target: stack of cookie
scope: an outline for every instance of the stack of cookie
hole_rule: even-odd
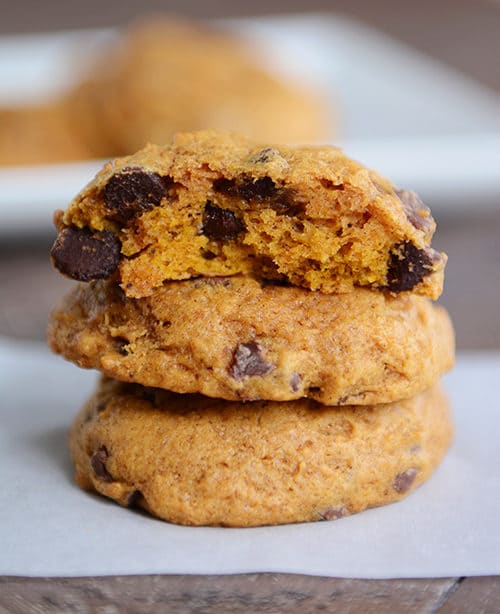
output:
[[[354,162],[333,147],[267,147],[230,133],[206,132],[178,135],[170,146],[150,146],[132,156],[109,163],[56,220],[58,236],[51,252],[54,265],[64,274],[81,282],[51,315],[48,338],[52,349],[83,367],[100,369],[104,376],[96,392],[76,419],[69,437],[78,484],[128,505],[138,505],[158,517],[181,524],[243,526],[332,519],[401,498],[429,477],[449,446],[452,430],[447,402],[437,380],[454,362],[453,330],[445,310],[431,302],[441,293],[446,257],[429,247],[435,225],[429,211],[414,193],[395,189],[386,179]]]

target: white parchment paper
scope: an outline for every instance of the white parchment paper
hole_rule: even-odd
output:
[[[176,573],[213,574],[252,572],[287,572],[342,577],[374,578],[433,577],[500,574],[500,401],[498,385],[500,378],[500,353],[460,356],[456,370],[445,379],[453,403],[456,427],[455,444],[435,476],[404,501],[331,522],[247,529],[195,528],[173,526],[81,491],[73,482],[65,435],[73,416],[92,389],[96,374],[83,371],[50,354],[43,346],[0,340],[0,575],[47,576],[69,576]]]

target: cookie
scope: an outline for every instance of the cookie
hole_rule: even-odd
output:
[[[52,262],[62,273],[78,280],[117,278],[128,297],[145,297],[166,280],[185,279],[195,276],[214,276],[252,273],[266,279],[276,279],[323,293],[349,292],[360,286],[398,294],[409,291],[436,299],[441,293],[446,256],[429,247],[435,224],[429,210],[414,193],[394,188],[387,180],[351,160],[335,147],[300,147],[259,145],[234,134],[209,131],[178,135],[171,146],[149,146],[135,155],[108,163],[64,212],[55,214],[58,236],[52,250]],[[81,256],[91,236],[94,247],[102,241],[103,268]],[[113,244],[109,251],[103,244]]]
[[[244,42],[240,38],[202,23],[163,17],[137,23],[101,52],[87,79],[91,87],[80,90],[80,96],[101,129],[103,139],[112,146],[111,155],[123,155],[132,153],[150,142],[163,143],[169,142],[176,131],[212,128],[239,131],[253,138],[275,140],[279,142],[307,142],[324,140],[331,134],[329,113],[324,102],[304,86],[271,73],[266,52]]]
[[[153,515],[173,523],[196,525],[252,526],[336,519],[365,509],[399,500],[427,479],[439,463],[450,443],[452,429],[447,401],[439,386],[408,400],[381,406],[326,408],[306,399],[289,403],[257,402],[244,404],[210,399],[196,395],[183,395],[105,380],[75,420],[70,435],[70,444],[78,485],[113,499],[125,506],[138,505]]]
[[[0,165],[26,165],[56,163],[88,158],[92,153],[80,136],[72,115],[64,102],[55,101],[40,105],[15,108],[0,108]]]
[[[83,367],[98,369],[115,379],[187,393],[198,393],[231,400],[267,400],[284,401],[308,397],[327,405],[383,403],[409,397],[430,386],[445,371],[452,367],[454,358],[453,330],[446,311],[425,298],[409,294],[393,297],[388,294],[361,289],[342,295],[327,295],[298,288],[261,283],[249,277],[234,276],[226,278],[205,278],[167,283],[147,298],[128,299],[116,283],[103,281],[77,285],[52,314],[47,335],[52,349]]]

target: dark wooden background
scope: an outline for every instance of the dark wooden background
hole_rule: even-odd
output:
[[[329,611],[371,613],[424,612],[500,612],[500,577],[372,581],[331,579],[279,574],[250,574],[234,576],[158,576],[58,579],[0,578],[0,612],[157,612],[322,612]],[[143,13],[164,10],[192,16],[235,16],[289,12],[334,10],[370,24],[477,79],[497,92],[500,88],[500,2],[481,0],[421,0],[414,2],[392,0],[366,1],[290,0],[254,0],[250,2],[175,0],[170,2],[131,0],[87,1],[57,0],[42,2],[38,0],[0,0],[0,34],[122,24]],[[450,254],[443,300],[454,318],[459,349],[500,349],[500,201],[497,208],[487,213],[475,213],[482,203],[471,203],[470,213],[439,218],[435,246]],[[41,236],[28,241],[21,238],[0,241],[0,334],[42,340],[48,311],[69,284],[49,269],[47,254],[52,237]]]

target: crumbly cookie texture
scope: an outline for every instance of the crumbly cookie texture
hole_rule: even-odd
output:
[[[172,145],[162,147],[150,145],[135,155],[109,162],[63,213],[55,213],[58,236],[52,250],[52,262],[62,273],[81,281],[116,276],[128,297],[148,296],[165,281],[195,277],[254,273],[264,278],[285,280],[293,284],[326,293],[349,292],[355,287],[368,287],[398,293],[409,291],[435,298],[441,293],[446,256],[429,247],[435,224],[428,208],[411,192],[396,189],[382,177],[347,158],[340,150],[332,147],[294,147],[258,145],[238,135],[209,131],[177,135]]]
[[[113,155],[124,155],[136,151],[149,142],[166,143],[179,131],[210,128],[239,131],[254,138],[282,142],[301,142],[322,141],[331,134],[331,112],[321,98],[305,85],[275,75],[270,71],[266,51],[254,45],[246,44],[242,38],[199,22],[167,18],[157,18],[135,24],[101,53],[88,78],[89,85],[78,92],[80,106],[95,117],[104,141],[109,142]]]
[[[365,509],[399,500],[428,478],[440,462],[451,440],[452,430],[447,400],[438,386],[409,400],[385,405],[362,407],[326,408],[306,399],[289,403],[257,402],[244,404],[211,399],[196,395],[180,395],[104,379],[99,389],[76,418],[70,434],[70,445],[78,483],[82,488],[98,492],[125,506],[138,505],[153,515],[170,522],[188,525],[217,525],[241,527],[336,519]]]
[[[115,281],[77,285],[52,314],[47,337],[52,349],[83,367],[98,369],[115,379],[182,392],[197,393],[232,400],[266,400],[284,401],[308,397],[327,405],[381,403],[407,398],[432,385],[454,363],[454,339],[451,323],[445,310],[424,297],[407,294],[396,297],[363,289],[340,295],[328,295],[299,288],[265,284],[243,275],[224,278],[205,278],[167,283],[147,298],[128,299]]]

